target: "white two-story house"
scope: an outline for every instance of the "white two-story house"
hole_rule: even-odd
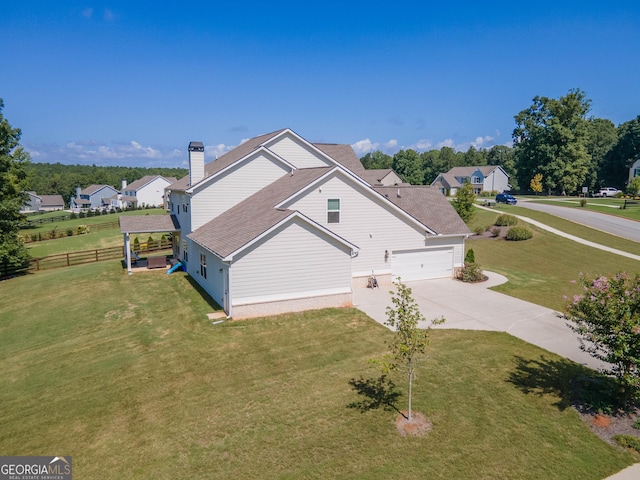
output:
[[[205,166],[203,143],[193,141],[189,146],[190,174],[167,188],[172,222],[180,227],[174,235],[175,254],[185,262],[187,271],[224,309],[229,316],[239,318],[334,306],[351,305],[353,288],[365,285],[372,273],[381,285],[388,284],[397,277],[404,281],[453,276],[455,269],[463,265],[464,240],[471,233],[438,189],[424,186],[375,186],[363,179],[364,170],[350,145],[320,144],[310,143],[288,128],[251,139]]]

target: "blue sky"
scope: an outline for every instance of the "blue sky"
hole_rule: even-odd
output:
[[[424,151],[448,145],[460,150],[510,143],[516,113],[530,106],[534,96],[560,97],[573,88],[583,89],[592,101],[591,116],[611,119],[616,125],[640,115],[640,1],[438,2],[372,1],[274,2],[111,1],[107,3],[27,0],[3,3],[0,19],[0,40],[5,52],[0,77],[0,96],[6,104],[3,113],[13,126],[22,128],[22,143],[35,161],[105,165],[160,166],[186,166],[188,141],[204,141],[208,161],[253,136],[288,127],[310,141],[352,144],[359,157],[376,148],[391,154],[404,147]]]

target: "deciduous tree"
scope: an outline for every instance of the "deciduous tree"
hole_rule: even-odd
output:
[[[470,221],[475,212],[474,202],[476,198],[473,187],[468,181],[460,188],[459,188],[455,195],[452,203],[454,208],[463,221],[466,222]]]
[[[584,277],[579,280],[584,291],[567,303],[563,318],[567,320],[569,327],[581,337],[581,349],[612,366],[604,372],[616,377],[620,387],[620,399],[625,406],[629,406],[640,398],[640,273],[633,276],[623,273],[619,273],[610,278],[603,276],[593,279]]]
[[[21,132],[19,128],[13,128],[2,114],[4,103],[0,98],[0,268],[15,271],[25,267],[28,262],[29,255],[18,234],[18,227],[21,216],[20,209],[25,200],[24,192],[26,179],[25,167],[29,161],[29,155],[19,144]]]
[[[429,341],[429,334],[430,326],[445,322],[444,318],[434,319],[429,327],[425,328],[418,328],[419,322],[425,321],[425,317],[421,313],[417,304],[411,295],[412,289],[398,280],[396,291],[391,298],[393,305],[386,308],[387,318],[386,324],[394,330],[394,338],[390,345],[392,357],[391,368],[397,370],[401,370],[406,373],[408,381],[408,420],[412,421],[412,401],[413,383],[419,363],[424,358]]]
[[[587,124],[586,115],[590,108],[591,103],[582,90],[575,89],[559,99],[536,96],[531,107],[518,113],[515,117],[517,125],[513,132],[514,148],[520,185],[526,185],[537,171],[544,174],[545,188],[552,192],[561,193],[571,193],[577,191],[584,183],[591,164],[591,158],[587,150]]]
[[[401,150],[394,155],[393,158],[392,167],[402,179],[405,182],[414,185],[421,185],[424,180],[424,174],[422,168],[422,161],[418,153],[415,150],[409,149],[407,150]]]
[[[541,193],[543,188],[542,179],[543,181],[543,176],[541,173],[537,173],[531,180],[530,182],[530,186],[531,190],[537,194],[537,193]]]

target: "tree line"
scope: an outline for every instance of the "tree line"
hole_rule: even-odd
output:
[[[90,185],[109,185],[120,191],[123,179],[129,184],[147,175],[161,175],[165,177],[174,177],[178,179],[186,175],[189,171],[184,168],[148,168],[111,166],[105,167],[93,165],[66,165],[59,163],[29,163],[25,166],[26,178],[25,182],[26,190],[33,191],[40,195],[51,195],[60,194],[67,204],[71,196],[76,194],[76,187],[84,188]]]
[[[393,168],[405,182],[413,184],[430,184],[438,175],[458,166],[500,165],[509,175],[513,191],[531,192],[533,180],[536,187],[550,194],[572,194],[581,192],[583,186],[592,191],[607,186],[625,189],[631,164],[640,157],[640,116],[616,126],[611,120],[586,116],[591,108],[591,101],[581,89],[572,89],[564,96],[557,99],[536,95],[531,106],[521,111],[514,117],[516,125],[512,134],[513,147],[501,145],[486,149],[469,148],[467,152],[459,152],[450,147],[420,153],[411,149],[401,150],[392,156],[379,151],[368,153],[360,159],[366,169],[382,169]]]

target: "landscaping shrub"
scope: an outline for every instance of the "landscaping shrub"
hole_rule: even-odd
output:
[[[495,227],[495,226],[490,229],[490,234],[491,232],[492,237],[497,237],[500,235],[501,231],[502,230],[498,227]]]
[[[464,262],[465,264],[470,263],[475,263],[475,255],[473,249],[469,249],[466,254],[464,260]]]
[[[614,435],[613,440],[620,446],[624,448],[632,449],[640,453],[640,439],[631,435]]]
[[[526,240],[532,238],[533,234],[531,230],[526,227],[522,226],[513,226],[508,230],[505,239],[513,241],[519,241]]]
[[[580,201],[580,206],[582,207],[586,207],[587,203],[587,199],[586,198],[582,198]]]
[[[88,226],[86,225],[78,225],[76,229],[77,234],[79,235],[88,234],[90,230]]]
[[[639,418],[633,423],[632,427],[635,429],[640,429],[640,418]]]
[[[515,216],[506,214],[501,214],[503,215],[498,216],[494,223],[494,225],[499,226],[510,226],[517,225],[518,221],[518,220]]]
[[[77,218],[77,214],[75,212],[71,212],[70,216],[68,217],[71,219],[75,219]]]
[[[459,271],[458,278],[464,282],[474,283],[475,282],[483,281],[485,278],[483,271],[480,266],[476,262],[469,263],[465,263],[464,267]]]
[[[70,228],[66,230],[67,237],[68,236],[73,236],[73,229]]]

